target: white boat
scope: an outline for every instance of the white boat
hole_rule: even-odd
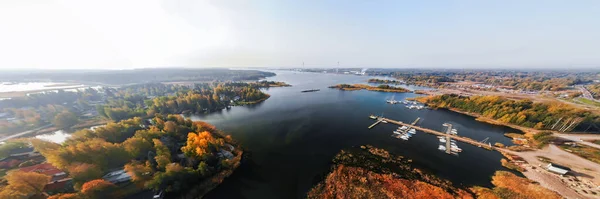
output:
[[[373,115],[370,115],[369,118],[372,119],[377,119],[377,117]]]
[[[393,131],[394,135],[395,134],[401,135],[402,133],[397,131]]]
[[[401,136],[400,135],[400,139],[407,140],[409,139],[409,137],[405,135]]]
[[[383,120],[380,121],[383,123],[389,123],[387,121]]]
[[[446,143],[446,139],[444,138],[439,138],[439,142],[444,143]]]
[[[411,134],[416,134],[416,130],[415,129],[411,129],[407,132]]]
[[[405,130],[409,128],[407,126],[403,126],[399,128],[402,130]]]
[[[442,145],[439,145],[438,148],[438,150],[445,151],[446,149],[446,147]]]
[[[404,133],[406,134],[402,134],[410,138],[411,136],[412,138],[412,135],[407,133]]]
[[[462,149],[457,147],[451,146],[450,150],[451,148],[451,151],[458,152],[462,152]]]

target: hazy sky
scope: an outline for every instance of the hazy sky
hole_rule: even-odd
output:
[[[177,66],[194,67],[299,67],[304,60],[306,67],[334,67],[339,60],[341,67],[447,67],[471,68],[500,67],[536,68],[551,67],[600,67],[600,0],[466,0],[462,1],[444,0],[383,1],[379,0],[256,0],[250,1],[216,0],[212,1],[188,0],[0,0],[0,69],[23,68],[57,68],[106,69]]]

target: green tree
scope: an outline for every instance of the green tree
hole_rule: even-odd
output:
[[[63,129],[67,129],[73,126],[78,123],[78,119],[76,115],[74,113],[67,111],[63,111],[55,116],[53,123],[56,127]]]

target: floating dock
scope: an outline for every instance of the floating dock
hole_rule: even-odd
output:
[[[369,129],[380,123],[382,121],[386,121],[389,123],[395,124],[401,126],[406,126],[427,133],[448,138],[451,138],[455,140],[476,146],[481,146],[479,147],[485,148],[489,150],[496,150],[500,151],[502,149],[494,147],[489,144],[485,145],[485,144],[472,139],[467,137],[462,137],[457,135],[449,134],[418,126],[414,125],[418,122],[419,119],[415,120],[416,121],[411,124],[407,124],[399,121],[388,119],[389,118],[377,117],[378,121],[373,124],[374,125],[369,126]],[[449,126],[447,132],[451,131],[451,126]],[[451,140],[447,140],[448,144]]]
[[[377,125],[378,124],[383,121],[382,119],[378,119],[377,121],[368,127],[370,129]]]

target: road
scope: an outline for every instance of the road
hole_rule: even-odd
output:
[[[3,142],[10,139],[15,138],[28,134],[36,132],[42,129],[51,127],[52,125],[53,124],[49,124],[35,129],[26,131],[19,133],[4,137],[0,138],[0,142]]]
[[[581,85],[576,85],[578,86],[574,86],[580,89],[583,95],[583,97],[589,99],[589,100],[598,101],[593,98],[593,96],[585,86]]]
[[[599,149],[600,149],[600,145],[590,142],[588,141],[591,140],[600,140],[600,134],[563,134],[555,133],[554,136],[569,140],[592,147]]]
[[[569,167],[575,172],[574,174],[581,180],[583,180],[585,176],[585,181],[592,181],[597,184],[600,183],[600,165],[575,155],[562,150],[558,147],[552,144],[542,149],[533,151],[519,152],[510,151],[510,153],[521,157],[532,166],[539,167],[535,169],[529,168],[523,174],[530,179],[539,182],[542,186],[560,193],[563,197],[570,198],[592,198],[578,193],[566,183],[561,181],[561,176],[546,171],[544,167],[547,163],[540,161],[539,156],[550,158],[552,162]],[[537,166],[542,165],[542,168]]]

